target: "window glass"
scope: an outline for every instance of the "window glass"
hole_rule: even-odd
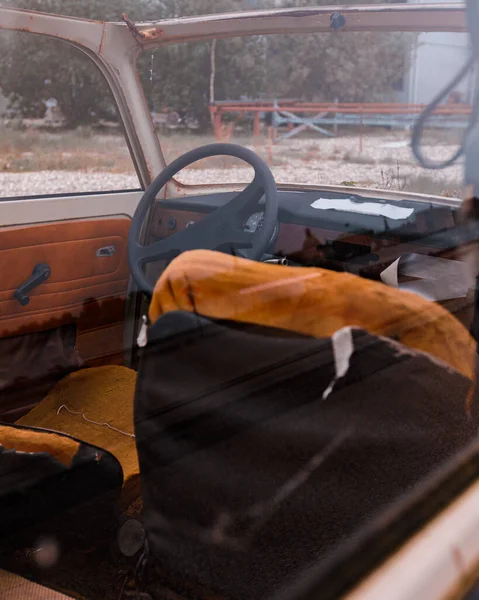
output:
[[[1,30],[0,35],[0,187],[2,197],[10,197],[65,193],[86,193],[140,188],[139,183],[119,120],[112,94],[102,74],[93,62],[78,49],[61,41],[32,35],[24,32],[11,32]]]
[[[302,25],[304,0],[148,0],[155,18],[176,18],[185,35],[198,35],[186,15],[251,8],[293,7],[295,17],[279,21],[285,34],[171,44],[138,55],[139,75],[130,85],[142,85],[167,163],[211,141],[233,142],[249,149],[256,176],[238,159],[216,155],[179,172],[178,183],[144,195],[132,219],[125,214],[142,192],[115,196],[0,201],[7,219],[0,232],[0,589],[11,572],[70,596],[93,600],[160,599],[286,600],[343,598],[471,483],[475,473],[468,462],[459,484],[444,476],[442,485],[427,486],[461,451],[478,437],[479,397],[475,382],[479,320],[478,201],[461,204],[462,163],[438,172],[419,167],[411,152],[411,128],[421,110],[459,70],[468,52],[465,34],[353,33],[299,34]],[[105,191],[139,187],[109,90],[95,64],[69,45],[27,33],[0,33],[0,84],[3,96],[0,183],[3,196]],[[167,42],[165,23],[141,39],[135,24],[148,19],[145,1],[22,0],[22,6],[115,20],[126,10],[131,22],[107,25],[103,54]],[[421,147],[428,158],[441,161],[456,151],[471,111],[473,74],[447,96],[426,127]],[[150,148],[153,129],[138,128],[140,146]],[[250,20],[259,32],[258,13]]]
[[[171,160],[189,149],[214,140],[229,141],[250,147],[268,161],[279,184],[329,184],[451,196],[461,195],[462,166],[460,162],[446,170],[433,172],[420,168],[410,150],[411,128],[421,111],[462,67],[469,54],[467,34],[442,32],[417,34],[382,32],[348,33],[329,33],[256,36],[172,45],[143,55],[139,63],[145,90],[166,157]],[[456,151],[467,123],[475,80],[472,73],[455,88],[429,120],[422,142],[424,155],[433,160],[443,160]],[[181,181],[191,184],[248,181],[249,174],[243,165],[222,158],[198,164],[178,175]]]

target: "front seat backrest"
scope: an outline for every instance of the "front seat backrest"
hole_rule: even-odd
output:
[[[330,336],[343,327],[358,327],[376,335],[386,336],[414,349],[424,351],[460,372],[472,382],[474,378],[476,344],[464,326],[444,308],[413,293],[391,288],[381,283],[364,279],[354,275],[313,268],[282,267],[252,261],[206,250],[196,250],[183,253],[170,264],[157,282],[149,311],[149,317],[151,324],[168,311],[183,310],[194,312],[213,319],[225,319],[279,328],[321,338]]]
[[[324,394],[337,374],[331,338],[315,338],[269,327],[236,322],[213,322],[190,312],[169,312],[150,327],[148,345],[142,351],[135,398],[135,427],[143,495],[143,516],[149,543],[152,578],[148,589],[155,600],[166,597],[162,585],[187,598],[242,600],[265,600],[298,578],[303,571],[323,560],[474,437],[478,424],[460,409],[471,383],[468,378],[426,354],[358,329],[352,332],[354,348],[345,376],[337,381],[329,397]]]

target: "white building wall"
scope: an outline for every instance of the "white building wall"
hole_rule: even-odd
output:
[[[431,101],[459,71],[466,61],[469,55],[468,44],[468,34],[444,32],[434,32],[432,33],[423,33],[418,36],[415,46],[411,51],[411,66],[406,81],[405,98],[406,102],[423,104]],[[469,76],[455,89],[462,94],[463,101],[467,103],[471,100],[473,77]],[[410,3],[428,3],[430,0],[410,0]],[[450,3],[452,0],[433,0],[438,3]],[[457,0],[458,4],[463,4],[462,0]]]

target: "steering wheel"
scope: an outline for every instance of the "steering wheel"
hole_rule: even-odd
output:
[[[259,260],[268,248],[276,228],[278,216],[278,204],[276,184],[270,168],[258,155],[246,148],[233,144],[214,143],[197,148],[176,159],[159,174],[145,192],[134,214],[128,235],[128,259],[132,274],[140,290],[152,295],[153,287],[148,281],[143,271],[143,266],[147,263],[162,259],[171,260],[183,252],[196,249],[210,249],[232,254],[241,249],[241,255],[252,260]],[[209,214],[199,222],[160,241],[144,246],[140,244],[142,227],[148,211],[154,204],[158,193],[180,170],[199,160],[213,156],[232,156],[243,160],[254,169],[254,179],[244,190],[224,205]],[[252,214],[264,195],[264,219],[262,228],[254,233],[243,230],[246,218]]]

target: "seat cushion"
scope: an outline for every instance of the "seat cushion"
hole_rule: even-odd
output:
[[[398,290],[377,282],[346,273],[340,273],[318,268],[281,267],[252,261],[206,250],[196,250],[181,254],[168,267],[157,282],[149,311],[150,322],[154,323],[160,316],[170,311],[181,310],[197,313],[209,318],[231,320],[279,328],[320,338],[330,336],[343,327],[351,326],[363,329],[374,335],[386,336],[414,349],[426,352],[474,381],[476,345],[466,328],[444,308],[413,293]]]
[[[40,454],[45,453],[49,455],[64,466],[70,467],[80,447],[80,442],[68,437],[60,436],[52,432],[36,431],[28,429],[14,427],[7,425],[0,425],[0,444],[4,450],[14,450],[18,452]]]
[[[133,405],[136,380],[136,372],[123,366],[107,366],[82,370],[66,377],[56,385],[39,405],[17,422],[21,425],[39,427],[65,433],[89,444],[103,448],[115,456],[122,466],[124,477],[124,483],[122,495],[122,502],[128,503],[136,498],[139,493],[139,468],[134,436],[133,415]]]

